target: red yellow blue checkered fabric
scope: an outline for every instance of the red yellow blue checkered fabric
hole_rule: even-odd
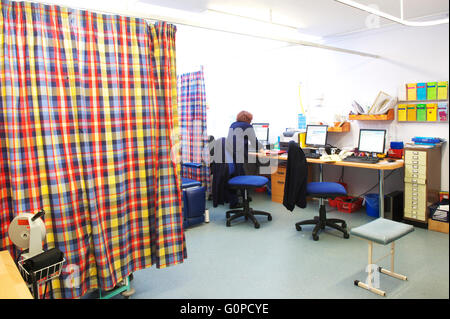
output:
[[[182,167],[182,176],[199,181],[206,187],[208,192],[211,192],[211,188],[209,164],[209,154],[207,128],[207,108],[203,66],[200,71],[187,73],[178,75],[178,103],[180,130],[180,140],[181,158],[183,162],[204,163],[201,169],[186,167]]]
[[[60,278],[53,281],[54,295],[61,298],[78,298],[93,288],[110,289],[132,272],[155,265],[158,269],[181,263],[186,257],[186,245],[182,225],[179,169],[170,156],[178,132],[177,85],[175,59],[175,26],[162,22],[151,24],[142,19],[102,14],[50,5],[0,0],[0,249],[7,249],[16,254],[14,246],[8,237],[8,225],[20,213],[34,213],[41,209],[47,211],[44,218],[47,231],[45,248],[57,247],[65,253],[66,263]]]

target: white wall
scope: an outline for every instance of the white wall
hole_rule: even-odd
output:
[[[217,137],[226,136],[230,125],[235,119],[238,112],[245,109],[254,115],[253,122],[270,122],[270,139],[275,142],[277,137],[286,127],[297,127],[297,114],[300,110],[299,103],[299,81],[306,78],[304,61],[298,58],[298,50],[277,41],[263,40],[214,31],[202,30],[178,25],[177,40],[177,73],[199,70],[200,65],[204,65],[207,101],[209,106],[208,119],[208,133]]]
[[[300,111],[299,84],[302,83],[302,100],[305,106],[309,106],[308,121],[320,120],[332,123],[335,115],[348,114],[352,100],[356,100],[363,104],[370,105],[380,90],[396,96],[398,86],[408,82],[420,82],[442,80],[449,80],[449,25],[418,28],[391,26],[328,41],[330,45],[378,54],[382,57],[375,59],[318,49],[287,45],[280,42],[252,38],[214,31],[178,26],[177,39],[177,65],[179,73],[198,70],[202,64],[205,71],[207,100],[209,105],[208,118],[208,133],[218,137],[226,135],[230,124],[240,110],[245,109],[253,113],[255,122],[270,122],[270,136],[272,143],[286,127],[297,127],[297,115]],[[395,120],[391,122],[352,122],[352,130],[348,133],[330,135],[329,142],[337,146],[356,146],[360,127],[387,128],[389,139],[408,141],[417,135],[449,137],[448,123],[400,123]],[[117,0],[88,1],[84,0],[34,0],[35,2],[56,3],[62,5],[121,12],[127,12],[129,1]],[[376,180],[376,172],[356,169],[346,169],[345,180],[350,184],[350,193],[357,195],[371,187]],[[441,183],[443,190],[449,190],[449,158],[448,143],[442,148]],[[400,171],[386,181],[387,191],[402,187]],[[327,166],[325,173],[326,180],[337,180],[341,170]],[[316,98],[324,95],[324,107],[314,107]]]
[[[368,105],[372,103],[379,91],[383,91],[396,97],[400,85],[407,83],[449,80],[449,32],[448,25],[422,28],[401,27],[397,26],[373,30],[364,34],[342,38],[329,44],[379,54],[381,59],[373,59],[326,52],[335,68],[325,75],[335,82],[326,89],[327,99],[332,101],[331,109],[349,109],[348,105],[354,99]],[[388,139],[409,142],[413,136],[436,136],[449,140],[449,123],[403,123],[395,120],[389,123],[353,121],[351,133],[331,135],[330,143],[340,145],[357,145],[359,128],[386,128],[388,132]],[[441,180],[441,190],[449,190],[449,159],[448,142],[442,147]],[[363,179],[361,187],[351,187],[350,191],[356,193],[370,185],[369,180],[373,180],[374,174],[367,175],[358,170],[348,173],[348,179],[353,181]],[[398,178],[391,178],[386,181],[387,191],[398,189]],[[336,176],[338,172],[330,172],[331,176]]]
[[[245,109],[253,113],[255,122],[270,122],[271,140],[276,142],[276,137],[287,127],[297,127],[297,115],[300,111],[299,84],[302,83],[302,99],[305,106],[309,106],[308,121],[320,120],[331,124],[336,116],[350,113],[352,99],[370,106],[380,90],[396,97],[399,86],[409,82],[423,82],[449,79],[449,56],[448,25],[423,28],[413,28],[393,26],[337,39],[326,44],[378,54],[382,57],[375,59],[320,49],[286,45],[279,42],[255,39],[223,33],[184,27],[179,27],[177,35],[177,65],[179,73],[199,69],[200,65],[204,65],[207,97],[209,106],[208,117],[208,133],[218,137],[226,135],[230,124],[240,110]],[[351,133],[330,133],[329,142],[337,146],[357,146],[359,128],[387,128],[389,140],[402,140],[407,143],[415,136],[436,136],[448,139],[448,123],[399,123],[395,120],[391,122],[352,122]],[[349,185],[349,193],[356,195],[361,194],[377,182],[377,172],[346,168],[344,179]],[[448,144],[442,148],[442,190],[448,190],[449,181],[448,164]],[[399,170],[386,180],[386,192],[402,188],[403,171]],[[325,180],[337,180],[342,170],[327,166],[325,173]],[[323,108],[314,107],[316,97],[324,96]]]

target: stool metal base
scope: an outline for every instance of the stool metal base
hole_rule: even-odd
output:
[[[386,292],[381,290],[366,284],[358,280],[355,280],[354,284],[359,287],[363,288],[377,294],[381,296],[386,296]]]
[[[395,246],[395,242],[392,242],[390,251],[391,263],[391,270],[385,269],[381,267],[377,267],[379,272],[390,276],[394,278],[406,281],[407,277],[404,275],[399,274],[394,272],[394,264]],[[357,286],[365,289],[377,294],[381,296],[386,296],[386,292],[377,288],[376,288],[371,285],[372,281],[372,271],[370,267],[368,267],[369,271],[368,280],[369,285],[358,280],[355,280],[354,283]],[[368,265],[372,265],[373,242],[369,241]]]

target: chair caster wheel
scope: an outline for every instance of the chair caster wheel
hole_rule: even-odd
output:
[[[314,241],[318,241],[319,240],[319,236],[317,235],[312,235]]]
[[[301,226],[297,225],[295,225],[297,231],[301,231],[302,230]]]
[[[260,228],[260,224],[256,223],[254,227],[257,229]]]
[[[344,233],[344,238],[347,239],[350,237],[348,233]]]
[[[269,215],[268,217],[268,221],[271,221],[272,220],[272,216]]]

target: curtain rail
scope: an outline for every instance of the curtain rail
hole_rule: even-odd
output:
[[[89,8],[77,7],[79,6],[74,7],[70,6],[69,8],[79,10],[84,10],[94,12],[101,14],[116,15],[120,15],[134,18],[138,18],[153,21],[153,22],[160,21],[164,21],[168,23],[200,28],[215,31],[230,33],[238,35],[248,36],[262,39],[278,41],[296,45],[300,45],[305,46],[334,51],[342,53],[356,55],[373,58],[380,58],[380,56],[375,54],[331,46],[313,42],[286,37],[279,37],[262,34],[257,34],[249,32],[226,29],[203,23],[190,20],[159,15],[143,14],[142,12],[136,13],[130,10],[123,11],[119,10],[113,12]],[[67,7],[67,6],[54,3],[43,2],[39,1],[39,3],[49,5],[57,5]]]

